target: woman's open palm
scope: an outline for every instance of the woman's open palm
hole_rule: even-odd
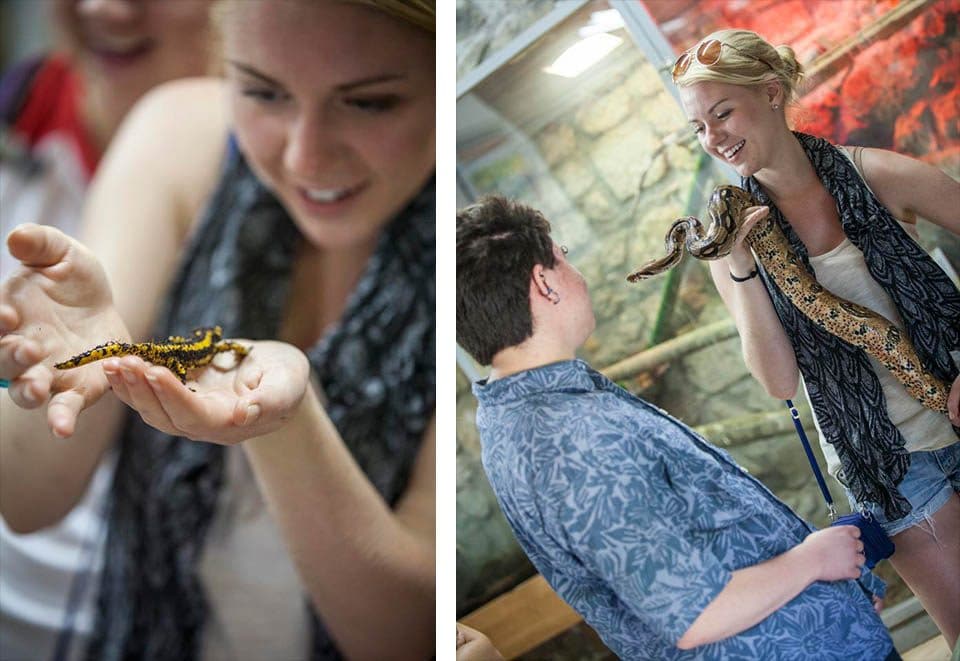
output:
[[[103,369],[116,396],[138,412],[146,423],[164,432],[193,439],[224,444],[232,444],[273,431],[284,425],[296,409],[306,392],[309,381],[309,364],[305,355],[296,347],[282,342],[237,340],[251,348],[248,355],[237,364],[233,354],[219,354],[213,364],[194,371],[186,386],[167,368],[151,365],[134,356],[107,359],[103,364]]]

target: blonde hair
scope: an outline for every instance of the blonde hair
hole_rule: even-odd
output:
[[[748,30],[726,29],[711,33],[689,51],[693,55],[702,43],[715,39],[730,47],[721,49],[720,58],[714,65],[703,65],[693,56],[688,68],[675,82],[680,88],[704,81],[718,82],[746,86],[752,86],[777,81],[783,89],[785,105],[795,100],[803,74],[803,67],[797,60],[794,50],[788,45],[773,46],[756,33]]]
[[[435,35],[435,0],[336,0],[343,3],[368,6]],[[223,21],[230,0],[217,0],[211,10],[214,25],[218,28],[218,32],[222,29]]]
[[[338,0],[345,3],[369,6],[407,22],[414,26],[429,32],[435,35],[435,0]]]

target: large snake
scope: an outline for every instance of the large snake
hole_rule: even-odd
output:
[[[873,311],[839,297],[821,286],[799,260],[779,225],[769,217],[755,224],[745,239],[766,272],[798,309],[820,327],[844,341],[863,350],[882,364],[901,382],[909,394],[929,409],[946,414],[949,385],[925,370],[908,336],[893,323]],[[736,186],[724,185],[715,189],[708,203],[709,226],[705,233],[702,222],[691,216],[678,219],[671,226],[665,238],[666,256],[648,263],[626,278],[631,282],[637,282],[672,268],[682,259],[684,249],[698,260],[715,260],[728,255],[732,250],[745,215],[745,208],[758,205],[748,192]]]

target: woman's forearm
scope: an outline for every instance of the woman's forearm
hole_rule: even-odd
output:
[[[32,532],[55,523],[68,513],[82,497],[103,454],[117,436],[124,409],[123,405],[112,396],[106,396],[79,416],[75,432],[70,438],[62,439],[53,435],[47,423],[46,407],[27,410],[18,407],[4,393],[0,393],[0,512],[10,529],[22,533]]]
[[[757,268],[751,257],[735,261],[731,258],[710,263],[711,272],[718,290],[736,324],[740,336],[744,361],[749,371],[764,387],[771,396],[781,399],[791,398],[795,395],[799,381],[799,373],[793,348],[782,326],[767,292],[759,275],[744,282],[733,282],[730,273],[744,278],[752,269]]]
[[[434,646],[434,541],[432,531],[403,520],[389,508],[360,470],[312,392],[308,392],[293,419],[278,431],[243,443],[262,491],[280,529],[306,589],[335,640],[349,658],[399,658],[398,640],[404,641],[402,653],[412,659],[429,658]]]

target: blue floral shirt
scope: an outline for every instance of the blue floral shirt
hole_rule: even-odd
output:
[[[761,623],[724,640],[685,651],[675,647],[678,640],[729,581],[733,571],[763,562],[796,546],[813,530],[761,484],[739,468],[728,454],[710,445],[682,423],[622,389],[581,361],[565,361],[474,385],[484,467],[501,506],[521,546],[550,585],[599,633],[608,647],[624,659],[791,659],[883,660],[893,648],[890,637],[858,581],[816,582]],[[883,582],[866,572],[859,582],[882,597]]]

